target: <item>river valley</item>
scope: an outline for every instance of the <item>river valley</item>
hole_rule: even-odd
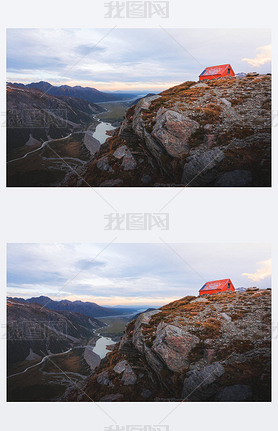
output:
[[[62,400],[69,390],[77,385],[89,376],[99,364],[100,362],[119,340],[123,332],[126,325],[133,315],[129,315],[100,318],[104,325],[103,327],[96,330],[92,330],[92,336],[85,343],[75,342],[71,348],[63,352],[53,354],[50,352],[42,352],[41,358],[30,351],[29,360],[15,363],[9,366],[8,373],[8,401],[57,401]]]
[[[119,127],[130,102],[123,102],[105,103],[100,104],[104,112],[97,114],[92,114],[90,124],[80,126],[72,124],[71,133],[68,133],[68,129],[62,130],[63,137],[55,138],[51,138],[51,131],[47,132],[48,139],[44,140],[35,139],[31,130],[28,141],[25,144],[15,147],[8,152],[7,169],[7,182],[8,186],[30,186],[35,187],[46,186],[60,186],[67,174],[71,174],[77,171],[86,163],[93,158],[95,154],[110,135],[106,132],[111,132]]]

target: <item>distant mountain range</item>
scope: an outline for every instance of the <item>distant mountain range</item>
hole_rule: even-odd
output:
[[[7,298],[10,300],[15,300],[20,302],[29,303],[33,303],[41,305],[45,308],[50,310],[61,311],[68,311],[80,313],[93,318],[96,317],[103,317],[120,315],[134,312],[134,309],[122,308],[117,308],[111,307],[111,308],[99,306],[98,304],[92,302],[72,301],[67,300],[55,301],[48,297],[44,296],[34,297],[28,299],[18,298]]]
[[[50,95],[62,97],[63,96],[72,97],[81,99],[89,101],[94,103],[101,102],[116,101],[125,100],[131,98],[136,97],[136,94],[132,93],[108,93],[102,92],[94,88],[89,87],[73,86],[73,87],[66,85],[58,86],[54,86],[50,83],[43,81],[28,84],[16,83],[7,83],[8,85],[12,85],[21,88],[34,88]]]

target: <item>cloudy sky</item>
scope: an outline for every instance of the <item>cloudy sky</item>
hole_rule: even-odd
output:
[[[7,29],[7,81],[28,83],[43,80],[55,85],[65,84],[87,86],[107,91],[158,91],[188,80],[196,80],[205,67],[220,64],[230,63],[234,69],[235,73],[255,71],[262,73],[271,72],[271,38],[270,31],[265,29],[117,29]]]
[[[257,244],[111,244],[84,244],[9,244],[7,248],[7,273],[8,296],[18,296],[26,298],[34,296],[45,295],[57,300],[64,299],[90,301],[103,305],[161,305],[187,295],[197,295],[199,290],[205,282],[229,277],[236,287],[243,287],[257,286],[262,288],[271,287],[271,253],[269,245]]]

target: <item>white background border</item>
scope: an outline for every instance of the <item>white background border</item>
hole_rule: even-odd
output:
[[[91,403],[6,403],[5,382],[6,378],[4,329],[6,308],[5,298],[6,294],[6,242],[109,242],[117,235],[117,242],[160,242],[159,235],[167,242],[255,242],[272,243],[274,263],[277,261],[278,246],[277,235],[277,176],[274,168],[273,189],[258,188],[236,189],[185,189],[164,209],[170,213],[170,231],[140,231],[116,232],[104,230],[104,215],[113,210],[89,188],[71,189],[40,188],[36,189],[6,189],[5,184],[5,128],[1,127],[0,182],[1,222],[1,325],[2,329],[0,365],[1,385],[0,395],[1,421],[5,429],[26,431],[36,427],[43,431],[63,429],[71,431],[84,428],[95,431],[101,431],[112,423],[97,406]],[[234,1],[230,3],[222,1],[204,1],[192,2],[177,0],[170,0],[170,18],[163,20],[156,18],[143,20],[127,19],[116,20],[104,19],[104,0],[71,2],[50,0],[44,3],[17,0],[1,4],[1,126],[4,122],[5,100],[5,29],[11,27],[74,27],[78,28],[99,27],[156,27],[161,24],[165,27],[225,28],[272,28],[273,50],[273,110],[278,110],[277,95],[277,42],[278,34],[276,5],[274,1]],[[164,423],[169,425],[171,431],[190,429],[212,431],[251,429],[255,431],[265,429],[271,430],[276,427],[277,405],[277,376],[274,372],[273,403],[183,403]],[[101,189],[101,193],[120,213],[133,212],[156,212],[177,193],[178,189],[162,188]],[[100,403],[116,420],[119,425],[136,424],[156,424],[174,407],[174,403]],[[277,139],[277,126],[273,131],[273,148]],[[278,168],[276,154],[274,150],[273,167]],[[274,307],[273,322],[278,322],[276,307]],[[212,210],[218,205],[229,210],[221,211]],[[278,277],[274,264],[273,286]],[[274,355],[278,341],[273,339]],[[275,305],[276,296],[274,288],[272,301]]]

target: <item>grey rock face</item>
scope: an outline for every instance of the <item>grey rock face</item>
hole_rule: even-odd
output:
[[[141,314],[136,320],[132,341],[135,348],[141,352],[145,351],[144,350],[144,337],[142,333],[142,324],[148,324],[152,316],[160,312],[160,310],[155,310],[147,312]]]
[[[135,159],[130,151],[131,150],[127,150],[123,159],[121,167],[126,171],[129,170],[134,170],[137,165],[137,163]]]
[[[106,157],[104,157],[97,162],[97,167],[102,170],[107,171],[112,173],[113,172],[114,172],[111,166],[110,166],[108,162],[108,158]]]
[[[100,146],[101,145],[99,141],[92,136],[92,132],[88,131],[87,134],[85,131],[84,137],[84,141],[83,139],[84,144],[88,150],[89,150],[91,155],[93,155],[99,150]]]
[[[211,172],[213,168],[217,166],[225,157],[224,152],[218,148],[215,148],[204,152],[200,154],[195,154],[187,158],[187,161],[184,167],[182,178],[182,183],[186,185],[191,184],[191,185],[198,184],[202,179],[202,177],[210,171],[209,181],[215,180],[216,175]]]
[[[121,145],[123,146],[118,147],[116,150],[113,154],[113,156],[119,159],[120,159],[125,156],[127,150],[127,146],[125,145]]]
[[[124,385],[129,385],[134,384],[136,383],[137,379],[136,375],[133,370],[129,364],[127,364],[123,373],[122,379],[121,379]]]
[[[226,402],[231,401],[229,402],[246,401],[251,401],[252,399],[252,390],[250,386],[248,385],[243,385],[237,384],[239,385],[228,386],[224,388],[216,394],[215,399],[217,401]]]
[[[200,370],[195,370],[187,373],[188,377],[185,378],[182,393],[182,398],[186,398],[191,401],[198,400],[208,400],[216,393],[217,389],[214,383],[224,374],[225,370],[223,366],[219,363],[215,363],[207,366]]]
[[[243,187],[248,185],[252,183],[252,175],[250,171],[246,170],[233,170],[235,171],[230,171],[225,173],[217,180],[216,185],[220,187]]]
[[[152,101],[157,99],[161,96],[158,95],[154,95],[156,96],[152,96],[144,98],[139,101],[136,106],[132,124],[132,127],[136,134],[142,138],[144,137],[145,133],[144,126],[144,122],[141,115],[142,111],[148,109]]]
[[[126,367],[128,364],[126,360],[124,360],[119,362],[118,362],[114,368],[113,367],[113,371],[115,371],[115,372],[120,374],[121,373],[126,369]]]
[[[152,134],[161,144],[165,148],[169,155],[175,157],[179,157],[184,154],[188,153],[189,149],[188,143],[190,136],[201,126],[197,122],[183,115],[178,112],[171,110],[167,110],[164,108],[160,108],[157,113],[156,122]]]
[[[114,153],[113,152],[113,156],[119,159],[123,158],[122,165],[120,166],[122,166],[124,170],[133,170],[136,166],[137,165],[136,161],[133,156],[131,152],[127,147],[126,145],[121,145],[123,146],[118,147]]]
[[[199,342],[199,338],[194,335],[187,332],[181,328],[171,325],[164,323],[159,323],[157,330],[157,335],[153,343],[152,350],[158,355],[171,371],[176,372],[181,372],[189,365],[188,356],[192,348]]]
[[[153,369],[156,373],[159,377],[161,372],[165,367],[165,363],[158,357],[156,353],[149,348],[145,346],[144,353],[147,362],[150,366],[152,370]]]
[[[124,385],[128,385],[136,383],[137,379],[137,377],[129,363],[125,360],[118,362],[114,368],[113,367],[113,371],[119,374],[123,373],[122,378],[123,379],[121,379]]]
[[[112,382],[110,380],[108,375],[108,371],[106,371],[102,372],[102,373],[98,375],[97,380],[98,383],[109,387],[113,387],[114,386]]]

